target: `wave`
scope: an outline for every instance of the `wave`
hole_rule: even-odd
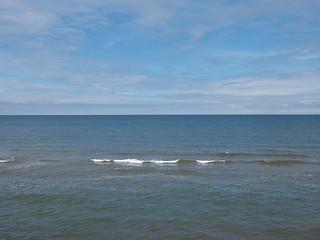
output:
[[[227,160],[226,163],[233,164],[255,164],[260,163],[258,164],[275,165],[285,165],[302,164],[310,164],[319,165],[320,163],[320,162],[303,161],[299,160],[288,159],[286,160],[262,160],[244,161],[235,161]]]
[[[176,159],[178,160],[151,160],[150,163],[161,164],[176,164],[180,162],[182,160]]]
[[[92,161],[96,163],[111,163],[130,164],[157,164],[161,165],[176,164],[180,164],[197,163],[201,164],[218,163],[223,163],[227,161],[223,160],[185,160],[181,159],[173,160],[149,160],[129,159],[89,159]]]
[[[161,164],[177,164],[179,161],[179,159],[175,160],[148,160],[130,159],[118,159],[89,159],[92,161],[96,163],[112,163],[129,164],[144,164],[148,163]]]
[[[283,160],[254,160],[250,161],[228,160],[188,160],[183,159],[171,160],[150,160],[128,159],[89,159],[93,162],[99,164],[106,163],[129,164],[134,165],[149,164],[168,165],[173,164],[171,165],[198,164],[204,165],[211,164],[217,164],[221,163],[232,164],[255,164],[260,163],[258,164],[277,165],[281,165],[304,164],[320,164],[320,162],[312,162],[296,160],[291,159]]]
[[[303,154],[287,153],[253,153],[247,152],[249,153],[239,152],[223,152],[221,153],[214,153],[211,155],[215,155],[229,157],[234,157],[238,156],[247,157],[286,157],[290,158],[292,157],[307,158],[308,156]]]
[[[11,157],[7,159],[2,159],[1,158],[0,163],[6,163],[11,162],[15,160],[15,157]]]
[[[112,159],[89,159],[92,161],[96,163],[108,162],[112,162]]]
[[[212,158],[228,158],[228,159],[236,157],[251,157],[272,158],[270,157],[277,158],[308,158],[309,156],[308,154],[304,154],[285,151],[284,153],[279,150],[272,151],[266,150],[246,152],[204,152],[200,153],[198,152],[180,153],[166,152],[168,153],[158,152],[121,152],[113,153],[113,155],[121,157],[132,156],[141,157],[146,158],[153,155],[170,157],[173,158],[180,158],[178,159],[185,158],[191,156],[195,158],[206,158],[204,157]]]
[[[134,159],[126,159],[118,160],[114,159],[111,161],[117,163],[132,164],[141,164],[146,163],[142,160]]]
[[[195,160],[197,163],[202,164],[219,163],[224,163],[227,161],[225,160]]]
[[[284,165],[301,164],[320,164],[320,162],[314,162],[302,161],[289,159],[287,160],[267,160],[255,161],[257,162],[265,164],[274,165]]]

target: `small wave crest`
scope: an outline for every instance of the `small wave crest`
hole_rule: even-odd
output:
[[[111,161],[115,163],[128,164],[141,164],[145,163],[145,161],[136,159],[124,159],[118,160],[114,159]]]
[[[266,160],[258,161],[256,162],[272,165],[284,165],[301,164],[319,164],[316,162],[308,162],[304,161],[294,160],[288,159],[290,160]]]
[[[307,158],[308,156],[308,155],[293,153],[268,153],[250,152],[223,152],[219,153],[214,153],[211,155],[216,155],[221,157],[225,157],[229,158],[234,157],[279,157],[284,158],[282,157],[295,158]]]
[[[199,164],[204,164],[219,163],[224,163],[227,161],[225,160],[194,160]]]
[[[148,163],[161,164],[177,164],[179,161],[179,159],[175,160],[148,160],[130,159],[89,159],[92,161],[96,163],[111,163],[128,164],[144,164]]]
[[[11,162],[15,160],[15,157],[11,157],[7,159],[0,159],[0,163],[6,163]]]
[[[103,163],[109,163],[128,164],[132,164],[136,165],[143,164],[156,164],[160,165],[179,164],[183,164],[194,163],[203,164],[220,163],[224,163],[227,161],[225,160],[185,160],[181,159],[173,160],[149,160],[129,159],[89,159],[93,162],[98,164]]]
[[[110,162],[114,161],[111,159],[89,159],[92,161],[96,163]]]
[[[174,165],[195,164],[193,163],[204,165],[215,164],[219,163],[238,164],[258,164],[256,163],[263,164],[272,165],[276,166],[279,165],[306,164],[320,164],[320,162],[312,162],[297,160],[287,159],[289,160],[251,160],[245,161],[233,160],[235,161],[229,160],[186,160],[182,159],[172,160],[161,160],[156,159],[152,160],[128,159],[89,159],[93,162],[97,164],[116,163],[116,164],[139,165],[146,164],[169,165]],[[11,159],[0,160],[0,163],[4,163],[9,162],[14,160],[14,158],[9,158]]]
[[[176,164],[180,162],[180,160],[178,159],[176,160],[153,160],[149,161],[152,163],[159,164]]]

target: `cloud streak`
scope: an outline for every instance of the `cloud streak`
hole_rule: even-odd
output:
[[[158,0],[152,1],[142,0],[120,1],[73,0],[67,1],[0,0],[0,114],[18,114],[29,109],[31,114],[45,112],[47,108],[55,109],[55,113],[121,114],[186,113],[216,114],[223,113],[319,113],[320,48],[318,43],[320,38],[320,17],[317,11],[320,7],[320,2],[316,0],[286,0],[202,1],[184,0],[176,1]]]

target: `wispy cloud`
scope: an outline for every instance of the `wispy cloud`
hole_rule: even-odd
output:
[[[1,6],[0,15],[1,26],[0,24],[0,32],[3,34],[17,34],[22,35],[29,34],[42,33],[44,30],[47,34],[47,30],[59,24],[60,20],[56,15],[47,11],[37,10],[34,5],[30,5],[25,2],[21,1],[14,0],[10,1],[2,0],[0,2]]]
[[[62,1],[0,0],[0,109],[3,114],[14,111],[19,114],[22,108],[38,113],[47,108],[56,109],[57,113],[69,112],[72,107],[74,113],[98,113],[103,110],[103,105],[108,106],[108,113],[260,113],[266,112],[303,113],[320,113],[317,95],[320,95],[320,55],[319,0],[283,0],[205,1],[183,0],[178,1],[156,0],[152,1],[146,0],[114,1],[78,0]],[[11,106],[10,112],[6,106]]]

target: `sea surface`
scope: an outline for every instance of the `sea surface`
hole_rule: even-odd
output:
[[[0,116],[0,239],[281,239],[320,239],[320,116],[307,115],[225,116],[180,115],[176,116]]]

